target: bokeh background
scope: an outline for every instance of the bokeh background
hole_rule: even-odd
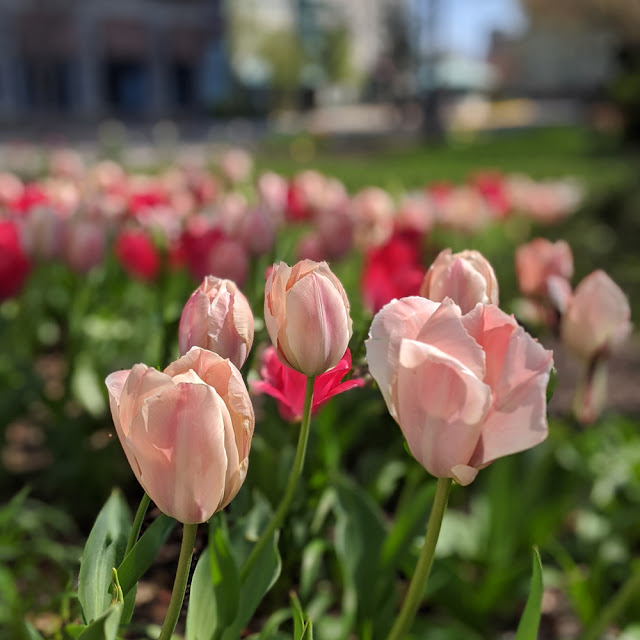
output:
[[[266,193],[264,175],[285,191],[274,241],[262,251],[245,250],[240,265],[236,245],[217,249],[209,267],[240,280],[258,320],[254,353],[243,371],[249,379],[260,376],[260,351],[268,339],[260,322],[265,268],[274,260],[295,261],[303,255],[329,259],[350,295],[354,320],[354,376],[365,376],[366,385],[334,399],[314,420],[305,488],[301,488],[282,547],[287,549],[282,578],[246,632],[255,634],[294,589],[313,616],[319,638],[369,638],[378,602],[342,614],[354,588],[366,592],[366,567],[389,531],[395,532],[385,550],[390,584],[411,574],[432,493],[431,479],[406,456],[400,434],[366,372],[363,344],[372,315],[363,281],[371,255],[338,226],[330,233],[350,250],[340,255],[314,243],[317,220],[304,207],[319,193],[318,211],[339,199],[347,212],[379,205],[411,218],[410,202],[456,192],[462,209],[482,208],[482,224],[447,225],[432,221],[420,233],[418,269],[425,270],[443,247],[479,249],[494,264],[500,283],[502,307],[517,314],[520,297],[513,259],[515,247],[537,236],[568,241],[575,257],[574,285],[595,269],[605,269],[628,296],[635,324],[640,312],[640,4],[632,0],[102,0],[0,0],[0,222],[30,229],[28,265],[9,263],[10,239],[0,240],[0,329],[0,636],[19,639],[25,618],[46,638],[66,639],[65,625],[79,618],[74,592],[81,549],[101,504],[117,486],[134,510],[141,495],[113,431],[103,379],[109,372],[141,362],[162,368],[177,355],[177,326],[182,307],[207,268],[188,259],[205,251],[185,219],[204,220],[210,242],[268,237],[263,218],[248,218]],[[512,637],[529,588],[531,545],[539,545],[546,572],[542,638],[579,638],[593,626],[640,558],[640,346],[636,332],[610,360],[607,406],[595,423],[581,426],[571,411],[580,368],[551,328],[530,322],[526,327],[556,354],[557,384],[550,406],[550,438],[540,448],[491,465],[469,489],[454,490],[429,593],[415,637],[438,640]],[[295,447],[297,428],[283,422],[272,399],[256,398],[258,422],[247,484],[229,510],[230,524],[277,503]],[[140,587],[136,637],[151,637],[166,608],[178,546],[174,539]],[[640,595],[633,593],[606,638],[640,639]],[[89,252],[71,253],[62,229],[49,221],[59,215],[90,239]],[[144,234],[122,249],[117,240],[124,231]],[[171,244],[187,228],[191,244]],[[315,563],[300,576],[302,557]]]

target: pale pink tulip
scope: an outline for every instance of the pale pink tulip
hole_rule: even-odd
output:
[[[614,281],[603,270],[597,270],[585,278],[578,284],[562,318],[561,331],[563,342],[571,352],[587,362],[596,357],[605,357],[625,340],[631,332],[630,309],[626,296]]]
[[[554,277],[560,277],[569,282],[573,275],[573,257],[570,246],[563,240],[559,240],[554,243],[545,238],[536,238],[518,247],[515,253],[515,266],[519,287],[524,295],[544,297],[549,296],[549,278]]]
[[[420,295],[436,302],[440,302],[447,297],[451,298],[461,309],[462,313],[466,313],[474,308],[477,303],[499,305],[499,287],[494,269],[482,254],[474,250],[467,250],[453,254],[451,249],[444,249],[437,257],[427,272],[420,289]]]
[[[179,326],[179,343],[180,353],[184,356],[194,345],[212,351],[229,360],[238,368],[242,367],[253,344],[254,330],[254,318],[248,301],[233,281],[211,276],[207,276],[191,296],[183,309]]]
[[[351,203],[351,213],[354,223],[354,237],[356,245],[362,249],[382,246],[391,238],[394,227],[394,203],[388,192],[378,187],[365,187],[354,196]]]
[[[204,522],[230,502],[243,484],[248,469],[248,458],[255,422],[252,404],[241,374],[231,362],[212,352],[195,347],[161,372],[139,363],[131,369],[113,373],[106,378],[112,414],[117,433],[131,467],[139,482],[161,511],[181,522],[194,524]]]
[[[421,297],[411,297],[392,301],[374,317],[366,347],[370,372],[378,384],[390,413],[402,430],[412,454],[433,476],[453,478],[462,485],[471,484],[479,470],[500,457],[530,448],[544,440],[548,431],[546,417],[546,389],[552,364],[552,354],[531,337],[508,315],[495,306],[479,304],[465,316],[450,298],[438,303]]]
[[[308,376],[318,375],[335,366],[342,358],[352,334],[352,323],[349,312],[350,307],[344,288],[325,262],[303,260],[291,267],[282,262],[274,267],[266,281],[264,309],[265,322],[269,335],[281,361],[292,368]]]

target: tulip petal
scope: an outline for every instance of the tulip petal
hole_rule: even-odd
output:
[[[348,312],[340,293],[325,277],[313,272],[294,284],[287,295],[285,321],[278,334],[278,346],[291,366],[308,376],[322,374],[337,363],[347,347],[350,335],[346,330]]]
[[[228,412],[215,390],[207,385],[184,383],[176,386],[148,399],[132,425],[130,442],[142,469],[140,481],[161,511],[185,523],[204,522],[213,514],[223,500],[227,465],[227,456],[223,447],[225,423],[231,428]]]
[[[200,289],[196,289],[191,296],[185,305],[180,318],[178,335],[179,341],[179,350],[181,355],[187,353],[190,348],[195,345],[206,345],[208,324],[207,320],[209,309],[209,301]]]
[[[440,350],[457,360],[464,363],[472,372],[475,376],[482,380],[485,376],[485,354],[482,348],[467,332],[462,323],[460,309],[452,299],[446,298],[421,329],[416,338],[420,342],[436,346]]]
[[[491,389],[475,376],[466,366],[432,346],[410,340],[403,340],[401,344],[397,384],[393,386],[397,391],[398,420],[413,455],[435,477],[453,477],[452,468],[458,465],[467,465],[476,447],[480,434],[481,425],[491,405]]]
[[[391,395],[391,389],[396,374],[401,340],[404,338],[415,339],[423,326],[438,308],[439,304],[425,298],[414,296],[392,301],[381,309],[374,318],[370,328],[369,339],[365,341],[366,351],[366,356],[370,372],[377,383],[391,415],[397,420],[397,414]]]

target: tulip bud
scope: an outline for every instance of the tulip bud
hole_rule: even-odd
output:
[[[218,354],[224,358],[228,358],[239,369],[246,360],[253,342],[254,332],[254,318],[248,301],[233,281],[211,276],[207,276],[191,296],[183,309],[179,326],[179,346],[181,355],[186,354],[195,345]]]
[[[631,332],[630,309],[627,298],[615,282],[603,270],[597,270],[582,280],[576,288],[572,297],[562,318],[561,333],[563,341],[569,350],[587,362],[596,357],[605,357],[625,340]]]
[[[517,248],[515,254],[515,267],[519,286],[522,293],[528,296],[538,296],[545,297],[549,295],[549,279],[553,277],[561,277],[567,281],[571,280],[573,273],[573,257],[570,247],[563,239],[554,243],[544,238],[536,238],[531,241]]]
[[[112,415],[117,433],[131,467],[139,482],[161,511],[183,523],[194,524],[204,522],[230,502],[243,484],[248,469],[248,457],[255,421],[252,404],[241,374],[231,362],[210,351],[195,347],[161,372],[139,363],[130,370],[114,372],[106,378]]]
[[[325,262],[303,260],[291,267],[282,262],[274,267],[266,283],[264,308],[265,322],[270,337],[282,362],[309,377],[323,373],[337,364],[345,352],[352,334],[352,323],[349,313],[349,303],[344,288]]]
[[[420,295],[436,302],[442,302],[445,297],[449,297],[460,307],[463,314],[472,310],[477,303],[499,305],[499,289],[497,279],[492,266],[477,250],[467,250],[453,254],[450,249],[444,249],[437,257],[427,272],[420,290]]]

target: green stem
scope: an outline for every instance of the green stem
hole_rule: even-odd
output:
[[[448,496],[452,481],[448,478],[439,478],[432,508],[428,523],[424,542],[411,583],[400,612],[388,637],[388,640],[403,640],[407,635],[419,607],[432,564],[443,517],[447,504]]]
[[[637,566],[635,570],[599,615],[594,624],[588,630],[583,640],[597,640],[604,636],[605,631],[610,624],[624,611],[634,596],[640,589],[640,566]]]
[[[284,495],[273,517],[255,545],[241,571],[241,580],[245,581],[253,565],[256,561],[260,553],[276,530],[280,527],[290,507],[303,468],[309,433],[315,376],[308,376],[306,384],[304,410],[294,462],[288,480]]]
[[[197,528],[198,524],[183,524],[183,537],[176,575],[170,602],[158,640],[170,640],[174,631],[182,606],[188,580]]]
[[[150,499],[147,493],[145,492],[141,500],[135,516],[125,552],[125,556],[131,551],[137,541],[143,521],[150,503]]]

